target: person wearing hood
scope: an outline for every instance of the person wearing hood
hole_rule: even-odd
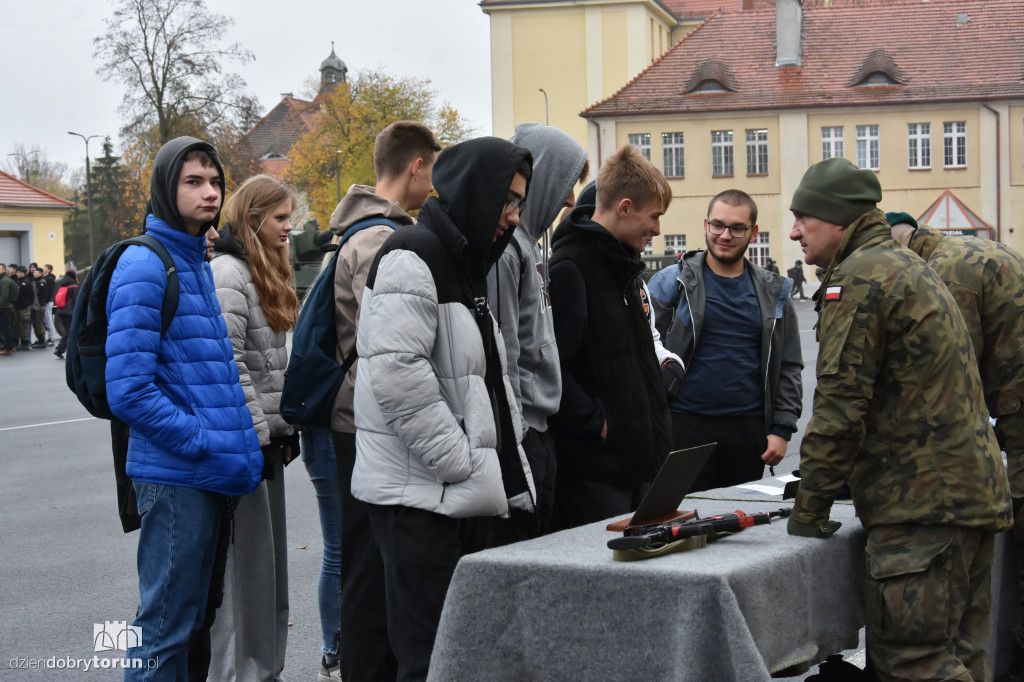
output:
[[[644,267],[639,255],[654,236],[660,235],[660,220],[671,200],[671,189],[661,173],[631,146],[624,146],[606,160],[596,180],[596,206],[579,206],[555,229],[551,267],[551,292],[556,336],[562,369],[563,391],[559,411],[552,420],[558,463],[555,506],[556,522],[563,527],[573,527],[633,511],[671,449],[671,432],[665,390],[651,326],[650,305],[641,275]]]
[[[354,416],[354,388],[359,362],[352,362],[335,400],[326,445],[304,450],[304,460],[317,492],[325,545],[320,591],[320,608],[324,639],[321,680],[334,679],[332,673],[349,682],[384,682],[395,679],[396,661],[388,641],[384,575],[380,553],[374,540],[365,503],[353,497],[351,490],[352,473],[356,458],[356,428]],[[415,224],[410,212],[420,209],[432,190],[432,171],[441,145],[428,127],[417,121],[396,121],[377,134],[374,144],[376,186],[352,185],[331,216],[331,231],[337,240],[355,223],[372,218],[376,223],[354,233],[340,248],[335,273],[335,324],[337,335],[336,361],[343,366],[356,348],[360,308],[369,272],[378,251],[394,230],[392,224],[400,226]],[[308,436],[317,443],[315,428]]]
[[[225,567],[223,603],[216,616],[211,634],[213,652],[210,680],[248,680],[272,682],[281,678],[285,660],[289,614],[284,466],[298,455],[298,440],[293,428],[281,416],[280,401],[288,359],[287,332],[295,327],[297,316],[297,297],[291,285],[292,273],[288,251],[294,198],[289,187],[269,175],[257,175],[243,182],[224,205],[226,223],[219,233],[210,265],[247,404],[259,439],[264,461],[263,480],[255,492],[240,498],[234,513],[233,535]]]
[[[488,307],[486,275],[512,238],[530,182],[532,159],[529,151],[499,138],[485,137],[456,144],[441,151],[433,168],[433,184],[439,196],[425,201],[416,224],[397,229],[380,248],[368,274],[360,312],[357,346],[359,361],[355,392],[356,456],[350,492],[365,503],[384,565],[388,636],[398,664],[398,681],[425,680],[444,599],[456,564],[462,555],[484,547],[462,539],[462,532],[477,517],[507,516],[510,507],[532,512],[535,498],[529,465],[520,447],[522,422],[505,369],[504,343]]]
[[[523,539],[549,531],[553,503],[556,463],[553,439],[548,430],[548,418],[558,411],[561,395],[561,377],[548,291],[547,265],[548,257],[548,230],[561,210],[575,206],[574,185],[586,181],[589,171],[587,153],[572,137],[559,129],[538,123],[525,123],[518,126],[510,141],[529,150],[533,158],[533,172],[530,182],[530,200],[520,212],[520,221],[509,244],[488,276],[488,299],[504,339],[509,377],[523,421],[523,448],[529,461],[538,495],[538,514],[521,518],[514,514],[508,527],[512,539]]]
[[[205,231],[218,224],[223,197],[223,170],[214,147],[196,138],[178,137],[162,146],[154,159],[145,230],[164,245],[175,263],[180,290],[177,311],[166,333],[161,335],[161,308],[169,277],[158,255],[147,247],[134,245],[124,250],[111,277],[106,305],[108,322],[106,380],[115,443],[124,442],[118,426],[130,428],[127,449],[127,472],[134,484],[141,521],[137,555],[140,603],[133,625],[143,629],[142,644],[132,650],[132,656],[157,663],[155,669],[125,669],[125,680],[188,678],[188,636],[203,620],[221,519],[231,497],[250,494],[259,485],[263,463],[258,437],[246,401],[209,265],[205,261]]]

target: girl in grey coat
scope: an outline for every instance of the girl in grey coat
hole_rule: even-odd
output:
[[[293,428],[280,415],[280,399],[287,362],[286,333],[296,325],[297,298],[291,286],[288,236],[294,200],[289,188],[270,176],[257,175],[244,182],[226,203],[224,214],[228,221],[215,244],[211,265],[217,293],[234,351],[240,379],[264,455],[264,480],[253,494],[241,498],[235,511],[234,532],[224,579],[224,601],[216,616],[212,634],[214,656],[210,672],[210,680],[280,681],[284,663],[288,625],[287,552],[283,466],[298,454]]]

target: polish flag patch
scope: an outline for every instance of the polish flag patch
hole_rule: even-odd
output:
[[[834,287],[827,287],[825,294],[825,301],[837,301],[841,299],[842,291],[842,286],[836,286]]]

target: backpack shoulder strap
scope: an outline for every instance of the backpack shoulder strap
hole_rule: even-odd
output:
[[[121,243],[126,247],[131,244],[144,246],[155,252],[161,260],[167,276],[167,285],[161,310],[161,318],[162,324],[161,335],[166,334],[177,310],[179,295],[179,283],[175,265],[172,258],[164,245],[157,239],[148,233],[125,240]],[[118,258],[123,251],[123,247],[118,254]]]
[[[378,225],[385,225],[390,226],[393,230],[397,230],[400,226],[392,220],[383,216],[375,216],[358,221],[350,225],[343,234],[338,246],[338,251],[344,243],[356,233],[366,228]]]

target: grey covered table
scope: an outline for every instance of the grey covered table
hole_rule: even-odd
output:
[[[614,535],[599,523],[464,557],[457,568],[446,599],[428,678],[438,682],[489,680],[672,680],[753,682],[770,679],[770,672],[823,659],[826,655],[855,647],[863,620],[863,551],[866,537],[849,504],[836,504],[831,516],[845,525],[827,541],[788,536],[784,518],[710,543],[705,548],[636,562],[615,562],[605,542]],[[681,506],[706,516],[740,509],[749,513],[792,505],[762,495],[734,501],[728,491],[712,491],[722,499],[688,498]]]

